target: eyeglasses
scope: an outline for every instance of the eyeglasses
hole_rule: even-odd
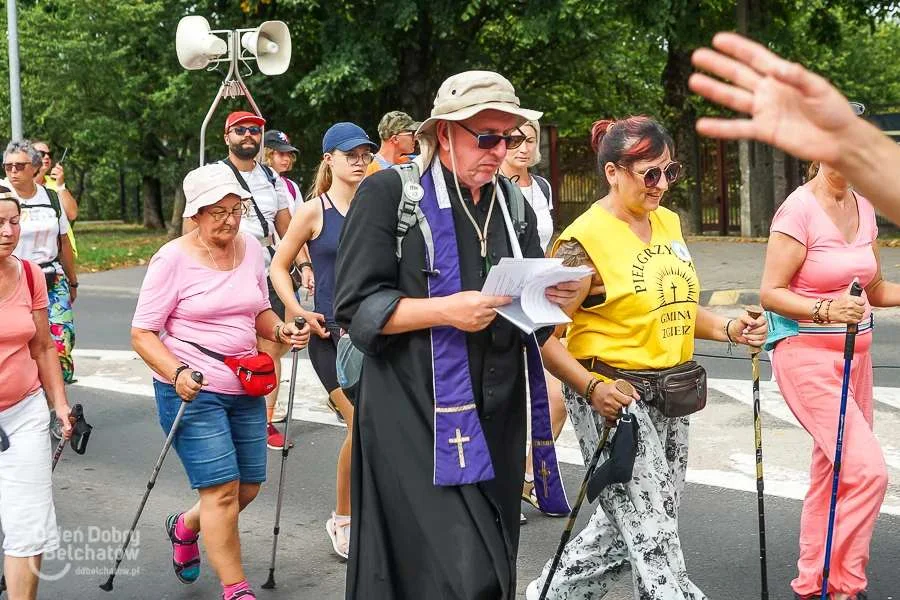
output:
[[[649,188],[656,187],[664,174],[667,182],[670,185],[677,181],[681,172],[682,164],[676,161],[668,163],[665,167],[654,166],[649,168],[642,172],[635,171],[622,165],[617,164],[615,165],[643,178],[644,185]]]
[[[249,214],[249,203],[242,202],[229,211],[221,208],[210,209],[206,211],[216,222],[220,222],[226,219],[229,215],[238,219]]]
[[[31,163],[25,162],[16,162],[12,163],[4,163],[3,165],[5,172],[14,172],[25,171],[26,167],[31,166]]]
[[[374,159],[374,154],[370,152],[366,152],[359,154],[354,154],[342,153],[347,161],[348,165],[353,166],[359,165],[361,163],[364,165],[369,165]]]
[[[262,130],[261,126],[234,126],[231,130],[239,136],[243,136],[249,133],[254,136],[261,134]]]
[[[487,150],[496,147],[501,141],[506,143],[507,149],[514,149],[519,147],[525,140],[526,136],[520,133],[513,135],[491,134],[480,134],[470,129],[460,122],[455,123],[476,138],[478,148]]]
[[[51,152],[49,151],[37,150],[37,151],[42,157],[51,158],[52,158]]]

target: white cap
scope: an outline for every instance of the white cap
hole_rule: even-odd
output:
[[[239,196],[242,200],[252,198],[251,194],[240,185],[230,167],[222,163],[217,162],[200,167],[188,173],[182,183],[186,201],[183,217],[188,218],[196,215],[201,208],[215,204],[228,195],[233,194]]]

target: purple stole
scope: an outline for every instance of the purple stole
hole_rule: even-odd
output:
[[[470,374],[465,332],[451,327],[444,326],[431,328],[434,400],[434,484],[438,486],[456,486],[494,479],[493,466],[478,414]],[[546,383],[540,349],[536,338],[533,334],[525,338],[531,408],[532,450],[536,493],[541,509],[553,514],[568,514],[570,510],[558,467],[551,427]],[[430,256],[429,297],[444,297],[461,291],[460,263],[453,214],[439,160],[420,178],[424,193],[419,205],[431,232],[434,256]],[[516,246],[517,240],[513,237],[511,243]]]

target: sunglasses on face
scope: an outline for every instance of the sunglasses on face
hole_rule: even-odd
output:
[[[12,163],[4,163],[3,165],[5,172],[15,172],[24,171],[32,163],[24,162],[16,162]]]
[[[682,164],[674,160],[663,167],[655,166],[649,168],[642,172],[639,172],[622,165],[615,165],[643,178],[644,185],[649,188],[656,187],[664,175],[668,184],[672,184],[676,182],[681,174]]]
[[[259,126],[235,126],[231,130],[239,136],[243,136],[248,133],[254,136],[261,134],[262,128]]]
[[[501,142],[505,142],[507,149],[514,149],[519,147],[525,141],[526,136],[520,133],[507,135],[488,133],[484,134],[480,134],[470,129],[460,122],[456,122],[457,125],[476,138],[478,148],[486,150],[494,148]]]
[[[228,210],[220,208],[210,209],[206,211],[216,222],[220,222],[226,219],[229,215],[239,219],[244,216],[247,216],[249,212],[249,204],[242,202],[234,207],[232,210]]]
[[[42,157],[47,158],[52,158],[51,151],[38,150],[37,151]]]

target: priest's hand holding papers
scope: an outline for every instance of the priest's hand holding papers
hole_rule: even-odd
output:
[[[592,269],[586,266],[568,267],[562,265],[562,259],[552,258],[523,258],[519,259],[507,257],[491,268],[481,292],[486,295],[513,297],[512,303],[494,308],[496,312],[528,334],[539,328],[571,322],[571,320],[561,307],[547,298],[547,289],[567,282],[575,282],[593,273]]]

